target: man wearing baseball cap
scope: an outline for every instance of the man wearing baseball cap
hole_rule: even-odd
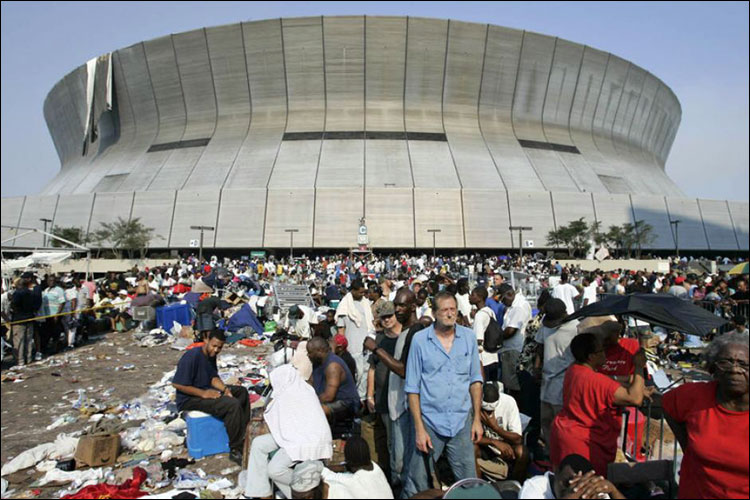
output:
[[[344,334],[338,334],[333,337],[333,350],[336,355],[344,361],[349,368],[356,384],[357,382],[357,374],[356,363],[352,356],[348,350],[348,341]]]

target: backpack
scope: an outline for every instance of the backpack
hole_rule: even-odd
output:
[[[486,352],[495,353],[502,347],[504,339],[502,329],[496,319],[490,316],[490,320],[484,334],[483,347]]]

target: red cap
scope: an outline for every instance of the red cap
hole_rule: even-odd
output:
[[[685,280],[685,278],[681,276],[679,276],[675,278],[674,281],[675,284],[682,284]]]
[[[337,346],[340,346],[347,350],[348,346],[348,341],[344,335],[338,334],[334,336],[334,341]]]
[[[205,265],[204,268],[204,272],[207,274],[211,272],[211,266],[207,265]]]

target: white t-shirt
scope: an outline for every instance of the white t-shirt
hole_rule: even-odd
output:
[[[597,286],[596,282],[592,282],[589,286],[584,288],[583,295],[583,301],[586,305],[590,305],[597,302]],[[586,304],[586,299],[588,301]]]
[[[417,319],[421,319],[423,317],[428,317],[434,319],[434,317],[432,313],[432,309],[427,300],[423,305],[417,307],[416,312]]]
[[[480,358],[483,366],[486,366],[498,362],[498,356],[497,352],[491,353],[484,351],[482,345],[485,332],[489,324],[491,318],[496,320],[496,316],[490,307],[486,306],[476,312],[473,325],[473,330],[479,343]]]
[[[495,417],[498,424],[503,430],[521,435],[523,434],[523,430],[521,422],[520,415],[516,401],[512,396],[504,393],[499,393],[500,398],[497,406],[495,410]]]
[[[318,324],[317,314],[310,307],[303,305],[299,305],[300,310],[303,312],[303,316],[298,319],[289,319],[287,315],[286,326],[288,328],[293,328],[296,335],[307,340],[311,337],[311,331],[310,324]]]
[[[73,310],[73,305],[72,301],[78,299],[78,291],[74,288],[67,288],[64,292],[64,296],[66,301],[64,309],[64,312],[68,312]],[[79,309],[77,303],[75,309]]]
[[[576,287],[568,283],[556,285],[552,290],[551,296],[561,300],[565,303],[568,316],[576,311],[572,300],[580,295]]]
[[[321,478],[329,485],[328,496],[329,499],[368,499],[372,498],[393,499],[393,494],[390,486],[384,474],[377,464],[372,462],[373,470],[369,471],[365,470],[360,470],[353,474],[349,473],[336,473],[326,468],[322,470]]]
[[[554,479],[554,474],[551,472],[547,472],[543,475],[539,475],[528,478],[523,484],[522,488],[519,493],[518,499],[540,499],[551,500],[556,498],[552,486],[552,482]],[[596,498],[610,499],[609,494],[603,494],[602,496]]]
[[[539,475],[528,478],[523,484],[522,488],[519,493],[518,499],[556,499],[551,483],[554,477],[553,472],[547,472],[543,475]]]
[[[541,395],[539,399],[550,404],[563,405],[563,387],[564,377],[568,367],[575,361],[570,349],[571,340],[578,334],[578,327],[579,321],[574,320],[562,324],[557,328],[549,328],[543,325],[537,333],[535,340],[544,346]]]
[[[522,352],[526,332],[526,328],[531,318],[531,308],[527,300],[519,293],[517,293],[511,307],[506,307],[504,316],[503,329],[510,327],[516,328],[518,331],[510,338],[505,340],[502,347],[499,351],[499,353],[510,351]]]
[[[345,328],[345,335],[349,343],[348,352],[354,356],[361,354],[363,350],[363,342],[370,332],[366,319],[365,308],[371,308],[371,302],[364,298],[359,301],[352,302],[358,313],[361,319],[361,326],[357,326],[355,322],[351,320],[349,316],[339,316],[337,320],[337,326]]]
[[[469,294],[460,295],[462,294],[457,294],[455,295],[457,302],[458,310],[465,318],[470,318],[471,309],[471,305],[469,301]]]

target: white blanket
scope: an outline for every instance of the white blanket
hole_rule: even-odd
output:
[[[271,434],[276,442],[289,456],[294,461],[320,460],[332,458],[332,437],[329,425],[314,389],[302,379],[297,370],[288,363],[270,372],[270,379],[273,390],[273,398],[266,408],[264,417]]]
[[[336,310],[336,318],[344,316],[348,317],[356,324],[358,328],[362,328],[362,321],[366,322],[369,331],[374,331],[374,321],[370,305],[369,300],[363,298],[362,301],[365,314],[365,318],[362,318],[358,310],[354,305],[354,300],[350,292],[340,302]]]
[[[55,460],[70,457],[75,453],[78,442],[78,438],[63,434],[59,434],[55,442],[42,444],[25,451],[6,464],[2,466],[1,476],[4,476],[33,466],[40,462],[49,458]]]

